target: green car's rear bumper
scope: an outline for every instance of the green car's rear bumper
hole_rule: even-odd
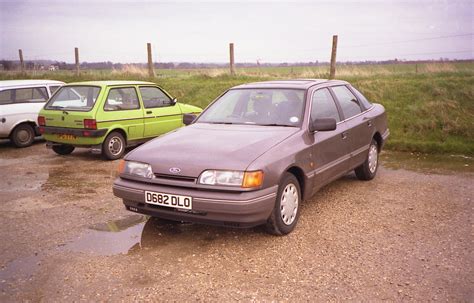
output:
[[[98,130],[78,128],[51,127],[46,126],[40,126],[39,131],[47,141],[56,143],[67,144],[75,146],[91,146],[100,144],[103,142],[104,138],[108,131],[108,129],[98,129]]]

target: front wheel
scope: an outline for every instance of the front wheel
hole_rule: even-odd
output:
[[[71,145],[63,144],[59,145],[53,145],[52,148],[54,152],[60,155],[66,155],[70,154],[74,151],[75,147]]]
[[[125,146],[126,146],[124,137],[121,133],[114,131],[109,134],[104,141],[103,144],[102,148],[104,157],[109,160],[114,160],[118,159],[122,157],[125,151]]]
[[[28,124],[19,124],[13,131],[10,138],[13,143],[16,147],[27,147],[31,145],[32,145],[35,136],[35,132],[32,126]]]
[[[286,172],[281,181],[278,188],[278,193],[274,208],[269,219],[267,220],[266,228],[269,233],[276,235],[284,235],[290,233],[295,228],[300,214],[301,192],[299,182],[293,174]]]
[[[376,140],[372,139],[372,141],[369,147],[369,149],[367,157],[364,163],[355,169],[355,173],[358,179],[367,181],[368,180],[372,180],[375,176],[377,172],[378,166],[378,145]]]

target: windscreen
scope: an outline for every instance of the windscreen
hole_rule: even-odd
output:
[[[54,95],[48,103],[45,108],[48,109],[54,109],[75,111],[88,111],[92,109],[96,101],[100,91],[100,87],[92,86],[66,86],[60,88],[58,92]]]
[[[262,125],[289,126],[300,126],[303,118],[304,102],[305,91],[293,89],[234,89],[228,91],[217,100],[201,114],[197,121],[199,123],[247,124]]]

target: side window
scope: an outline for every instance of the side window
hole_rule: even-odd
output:
[[[38,87],[34,88],[25,88],[8,90],[3,92],[1,99],[7,98],[9,92],[10,93],[10,102],[20,103],[37,102],[45,102],[49,98],[45,87]]]
[[[114,88],[110,89],[104,108],[105,111],[127,110],[138,109],[140,108],[137,94],[135,88],[129,87],[131,88]]]
[[[140,87],[140,91],[144,105],[145,108],[154,108],[159,107],[170,106],[172,103],[170,98],[162,91],[159,88],[155,87]]]
[[[58,90],[60,86],[49,86],[50,91],[51,95],[52,95]]]
[[[0,104],[9,104],[13,102],[13,90],[3,90],[5,91],[0,91]]]
[[[312,99],[311,116],[312,121],[319,118],[332,118],[336,119],[336,123],[340,121],[340,117],[335,103],[330,93],[329,93],[328,89],[324,88],[325,89],[320,89],[314,92]]]
[[[360,113],[361,113],[361,109],[357,100],[357,99],[346,86],[334,86],[336,87],[331,87],[332,91],[335,93],[337,100],[338,100],[343,112],[345,119],[347,119],[351,117]]]
[[[372,105],[363,94],[352,86],[351,87],[353,91],[356,95],[362,104],[366,109],[369,109]]]

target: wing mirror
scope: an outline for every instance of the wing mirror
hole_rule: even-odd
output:
[[[183,114],[183,124],[185,125],[189,125],[193,123],[197,116],[193,114]]]
[[[171,101],[171,106],[174,106],[177,102],[177,98],[173,98]]]
[[[336,119],[332,118],[320,118],[313,120],[310,124],[310,131],[314,132],[317,131],[331,131],[336,129]]]

